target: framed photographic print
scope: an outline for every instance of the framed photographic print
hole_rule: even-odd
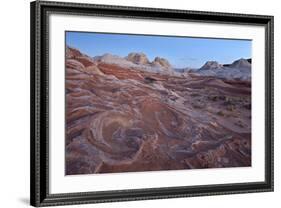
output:
[[[273,16],[208,12],[87,4],[37,1],[31,3],[31,205],[36,206],[63,205],[149,199],[273,191]]]

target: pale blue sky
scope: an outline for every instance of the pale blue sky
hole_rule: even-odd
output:
[[[82,52],[92,57],[109,53],[123,57],[128,55],[131,52],[142,52],[146,54],[150,61],[151,61],[157,56],[168,59],[173,66],[177,68],[189,67],[198,68],[202,66],[207,61],[217,61],[222,64],[231,63],[236,60],[242,58],[251,58],[251,40],[245,40],[222,39],[200,38],[167,36],[130,35],[87,32],[66,32],[66,44],[70,46],[78,49]]]

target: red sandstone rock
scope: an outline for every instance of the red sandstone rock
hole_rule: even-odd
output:
[[[192,75],[184,77],[174,76],[158,73],[146,72],[104,63],[98,63],[74,49],[68,48],[66,64],[66,175],[117,172],[168,170],[202,168],[242,167],[251,166],[251,111],[249,106],[251,102],[251,85],[246,81],[231,81],[208,77]]]

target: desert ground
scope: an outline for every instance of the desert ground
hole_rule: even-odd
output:
[[[238,60],[230,65],[222,65],[215,62],[207,62],[200,70],[181,70],[181,72],[173,70],[167,60],[157,57],[151,63],[143,53],[133,53],[124,58],[108,54],[98,57],[91,57],[74,48],[66,46],[66,55],[65,96],[66,102],[66,132],[65,147],[66,175],[82,174],[169,170],[215,168],[251,166],[251,63],[244,59]]]

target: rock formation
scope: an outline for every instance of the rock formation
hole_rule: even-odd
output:
[[[194,73],[184,77],[166,73],[160,73],[152,71],[135,69],[129,66],[106,62],[86,56],[75,49],[67,48],[66,53],[66,149],[66,175],[139,171],[150,171],[206,168],[241,167],[251,166],[251,86],[249,81],[226,80],[215,77],[204,76]]]
[[[129,53],[127,57],[126,58],[127,60],[132,62],[136,64],[146,65],[149,64],[149,60],[148,59],[144,53]]]
[[[151,63],[153,67],[154,66],[161,67],[165,69],[166,70],[171,70],[172,68],[172,67],[168,60],[164,59],[165,58],[155,57],[154,61]]]
[[[68,47],[66,47],[66,58],[72,58],[82,56],[82,55],[79,50],[74,48]]]
[[[208,61],[198,70],[207,70],[220,69],[224,66],[220,64],[216,61]]]
[[[197,73],[204,76],[209,76],[221,78],[229,80],[243,80],[250,81],[251,79],[251,63],[246,59],[240,59],[235,61],[231,64],[226,64],[222,65],[215,61],[209,61],[204,64],[199,70],[195,71]]]
[[[229,67],[233,68],[237,68],[246,69],[244,68],[250,69],[251,67],[251,63],[249,63],[247,59],[245,59],[241,58],[241,59],[234,61]]]
[[[155,58],[153,62],[150,62],[146,55],[143,53],[129,53],[128,56],[124,57],[125,58],[122,57],[110,54],[108,54],[108,53],[101,56],[97,56],[92,59],[96,60],[98,62],[103,62],[101,63],[115,65],[116,67],[127,68],[136,69],[136,70],[152,72],[164,72],[168,73],[173,74],[172,66],[170,64],[166,59],[158,57]]]

